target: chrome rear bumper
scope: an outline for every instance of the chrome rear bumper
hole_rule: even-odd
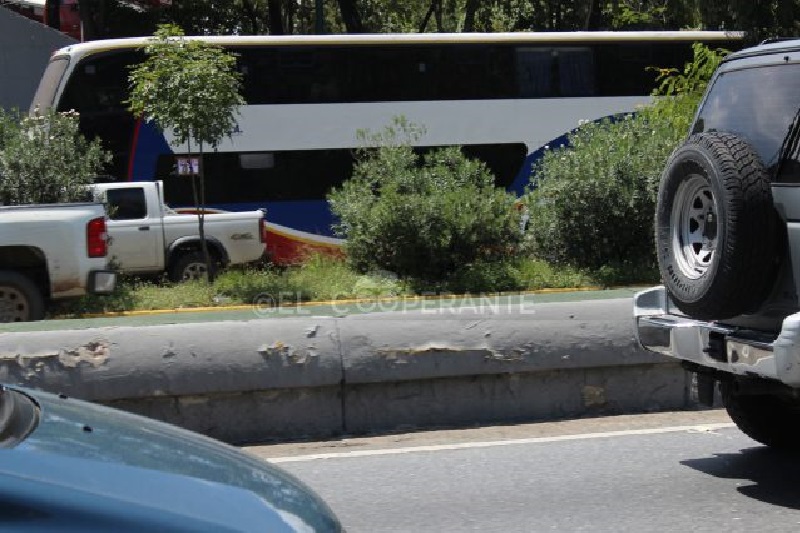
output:
[[[752,375],[776,380],[793,387],[800,387],[800,312],[784,318],[781,332],[776,336],[723,325],[713,322],[698,321],[670,312],[671,304],[664,287],[657,287],[637,293],[634,298],[634,317],[637,340],[645,349],[665,355],[692,362],[702,366],[740,375]]]

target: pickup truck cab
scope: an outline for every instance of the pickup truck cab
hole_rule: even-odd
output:
[[[109,254],[122,273],[150,275],[166,272],[170,280],[198,279],[206,275],[206,267],[203,257],[197,214],[178,214],[164,203],[162,182],[122,182],[91,185],[96,198],[106,204],[108,212]],[[249,212],[206,213],[204,223],[204,232],[213,269],[235,264],[244,264],[261,259],[265,249],[264,212],[258,210]]]
[[[695,374],[699,403],[713,405],[717,384],[723,404],[738,427],[751,438],[769,446],[794,450],[800,448],[800,432],[795,428],[800,418],[800,166],[800,40],[770,42],[732,54],[722,62],[709,84],[686,141],[671,155],[660,181],[655,218],[656,253],[664,285],[639,293],[633,302],[637,338],[644,348],[682,361],[684,367]]]
[[[0,225],[3,230],[0,234],[0,322],[19,322],[43,319],[48,304],[56,300],[77,297],[90,293],[106,294],[114,290],[117,274],[108,268],[106,221],[103,205],[98,203],[64,203],[0,207]]]

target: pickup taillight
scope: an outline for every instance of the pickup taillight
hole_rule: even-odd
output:
[[[87,224],[87,251],[88,257],[92,258],[105,257],[108,251],[106,222],[104,216],[90,220]]]

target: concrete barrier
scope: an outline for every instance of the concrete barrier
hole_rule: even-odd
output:
[[[303,438],[436,426],[481,424],[525,420],[685,408],[691,404],[689,376],[672,360],[642,351],[634,344],[630,299],[538,304],[527,308],[431,308],[411,313],[376,313],[338,317],[301,317],[134,327],[113,327],[47,332],[0,333],[0,380],[103,403],[156,418],[234,443]]]

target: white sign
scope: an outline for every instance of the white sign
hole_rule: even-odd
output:
[[[177,157],[178,175],[181,176],[194,176],[199,175],[200,165],[200,159],[197,157]]]

